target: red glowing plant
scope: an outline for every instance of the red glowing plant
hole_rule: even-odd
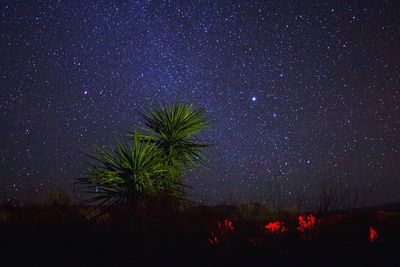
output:
[[[264,228],[267,232],[272,233],[282,233],[287,231],[287,230],[280,221],[274,221],[276,222],[271,222],[265,225]]]
[[[378,235],[376,231],[373,227],[370,226],[369,231],[369,241],[372,242],[378,239]]]
[[[227,219],[226,219],[222,222],[218,222],[217,226],[218,232],[215,234],[216,233],[212,232],[209,239],[208,240],[211,245],[215,245],[221,242],[225,237],[227,233],[232,232],[234,231],[233,222]]]
[[[222,222],[224,223],[218,222],[218,228],[220,232],[232,231],[234,230],[233,223],[233,222],[227,219],[226,219]]]
[[[315,218],[311,213],[309,216],[303,215],[305,216],[299,216],[298,218],[299,222],[299,226],[297,228],[299,232],[303,233],[306,231],[312,230],[314,228],[315,224]]]

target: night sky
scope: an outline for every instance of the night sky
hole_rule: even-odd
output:
[[[316,183],[324,177],[332,177],[342,187],[354,192],[371,192],[370,203],[375,204],[400,200],[400,1],[129,1],[1,1],[0,48],[0,198],[24,201],[33,195],[46,200],[48,192],[64,189],[76,201],[80,195],[73,193],[72,178],[81,175],[85,158],[81,153],[90,151],[91,144],[96,143],[108,147],[127,132],[140,125],[136,111],[153,102],[186,101],[209,111],[213,127],[202,136],[216,145],[207,152],[210,162],[206,168],[186,175],[187,183],[194,188],[190,192],[192,199],[210,204],[266,201],[274,194],[289,205],[294,202],[299,191],[305,194],[311,203],[318,191]]]

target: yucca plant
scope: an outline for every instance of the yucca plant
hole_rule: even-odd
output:
[[[141,136],[137,133],[133,133],[133,145],[119,141],[115,150],[110,152],[98,146],[94,147],[94,155],[88,155],[92,159],[83,178],[78,178],[77,182],[85,192],[92,196],[85,202],[108,206],[131,206],[136,204],[141,201],[148,199],[174,186],[169,179],[164,178],[174,172],[174,166],[167,166],[156,144],[140,140]]]
[[[89,155],[91,161],[83,177],[76,179],[80,190],[89,194],[89,198],[82,203],[95,204],[110,207],[137,207],[141,204],[151,202],[166,210],[170,207],[176,207],[185,196],[185,187],[182,182],[182,173],[205,162],[205,157],[202,150],[210,145],[198,139],[198,134],[208,128],[209,124],[205,112],[190,105],[178,103],[168,107],[158,105],[147,109],[146,113],[140,113],[147,127],[140,135],[136,130],[129,134],[134,144],[118,141],[115,151],[110,151],[98,146],[94,146],[94,154]]]
[[[170,106],[157,105],[149,107],[145,112],[139,113],[147,128],[144,129],[146,134],[141,136],[141,140],[148,141],[157,145],[167,161],[168,165],[173,165],[189,167],[193,167],[205,162],[205,157],[202,149],[210,145],[198,139],[198,134],[209,128],[209,121],[205,111],[188,104],[182,103],[176,103]]]
[[[181,178],[181,174],[188,170],[205,163],[206,159],[203,150],[210,145],[198,138],[198,134],[209,128],[209,121],[205,111],[188,104],[182,103],[176,103],[170,106],[160,105],[150,106],[145,112],[139,113],[145,124],[144,134],[139,137],[144,142],[149,142],[156,145],[159,150],[166,165],[173,168],[174,172],[168,175],[171,184],[182,184]],[[132,138],[136,134],[130,134]]]

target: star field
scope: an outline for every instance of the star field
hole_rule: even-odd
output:
[[[279,199],[285,203],[295,203],[296,194],[303,192],[311,202],[317,192],[316,181],[325,175],[335,176],[342,186],[354,191],[371,191],[370,203],[400,201],[400,172],[398,166],[400,158],[400,6],[398,1],[236,1],[78,1],[1,1],[0,61],[0,197],[23,199],[31,193],[46,198],[48,192],[63,189],[70,192],[75,200],[80,198],[73,192],[72,177],[79,177],[85,157],[79,152],[88,152],[92,143],[108,146],[135,126],[140,126],[136,112],[149,103],[187,101],[208,110],[213,126],[203,137],[216,145],[207,151],[210,161],[207,167],[186,175],[186,182],[194,188],[190,193],[193,199],[207,203],[266,201],[279,191]]]

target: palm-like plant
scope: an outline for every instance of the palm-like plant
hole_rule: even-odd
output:
[[[209,127],[209,121],[204,110],[195,107],[184,103],[177,103],[167,107],[161,105],[157,105],[147,108],[145,113],[139,113],[147,127],[144,129],[145,134],[140,136],[142,141],[154,144],[158,147],[166,165],[173,168],[174,172],[169,173],[168,177],[166,177],[170,184],[175,186],[168,189],[169,193],[184,198],[184,189],[182,185],[182,173],[192,168],[205,163],[206,159],[203,150],[210,145],[198,139],[198,134]]]
[[[153,106],[147,109],[145,113],[139,113],[144,120],[146,127],[146,135],[141,135],[141,140],[156,144],[159,148],[168,166],[177,166],[181,169],[190,168],[205,163],[205,156],[202,150],[210,145],[197,138],[198,134],[209,127],[209,121],[204,110],[196,108],[192,105],[181,103],[177,103],[167,107],[159,105]]]
[[[174,172],[174,168],[164,164],[164,160],[158,149],[157,145],[152,143],[142,141],[139,134],[135,133],[133,135],[134,141],[132,145],[126,143],[118,142],[117,148],[113,152],[109,152],[99,146],[95,146],[95,155],[89,155],[94,162],[90,163],[85,176],[78,179],[77,183],[82,186],[85,192],[94,195],[86,202],[95,202],[102,205],[115,206],[129,206],[163,191],[166,188],[170,188],[169,180],[164,177]]]
[[[167,107],[160,105],[153,106],[149,108],[143,113],[139,113],[147,127],[144,129],[145,134],[141,136],[141,141],[153,143],[158,147],[166,165],[170,167],[174,167],[174,172],[168,175],[169,183],[173,185],[182,185],[182,179],[181,174],[186,171],[192,168],[205,163],[206,158],[203,152],[204,149],[210,145],[197,138],[198,134],[209,127],[209,121],[204,110],[196,108],[194,106],[182,103],[177,103]],[[184,192],[183,187],[175,186],[168,191],[175,193]],[[183,194],[178,195],[183,197]]]
[[[118,142],[116,149],[111,152],[95,145],[95,155],[89,155],[92,160],[83,178],[78,178],[77,184],[81,186],[84,192],[91,194],[90,198],[83,203],[93,203],[110,206],[134,206],[144,201],[153,199],[165,203],[166,199],[160,196],[174,197],[171,199],[179,199],[184,197],[184,187],[181,176],[183,172],[205,162],[205,157],[202,150],[209,145],[198,139],[196,135],[209,127],[208,120],[204,111],[185,104],[175,104],[168,107],[158,106],[149,108],[146,113],[140,113],[146,124],[146,134],[140,134],[135,131],[129,135],[133,140],[133,145]]]

